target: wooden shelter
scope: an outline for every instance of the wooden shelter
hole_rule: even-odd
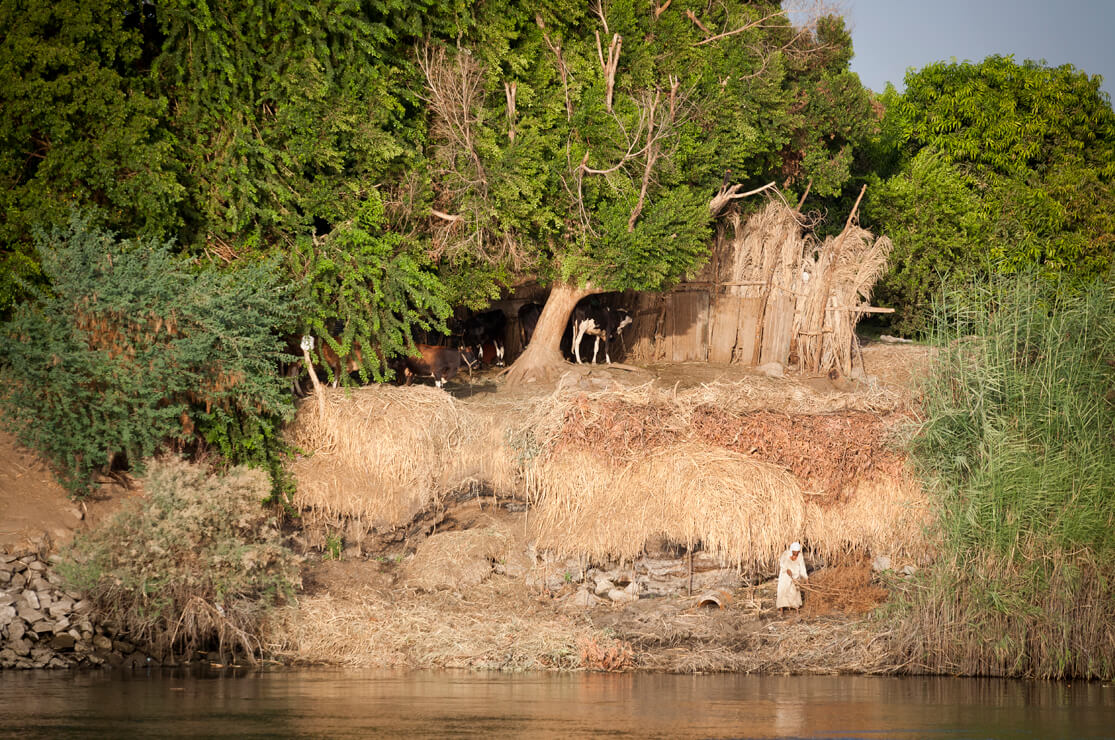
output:
[[[745,221],[738,212],[725,218],[719,231],[712,258],[699,273],[667,293],[628,293],[618,300],[634,314],[635,322],[624,335],[628,358],[643,362],[701,361],[759,366],[768,364],[795,365],[802,371],[825,373],[835,369],[846,376],[851,372],[855,325],[864,314],[890,311],[869,306],[872,287],[884,270],[892,242],[885,237],[878,238],[854,224],[851,216],[841,234],[818,242],[805,227],[801,213],[775,199]]]

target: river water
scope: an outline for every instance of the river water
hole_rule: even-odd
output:
[[[1052,738],[1115,738],[1115,685],[1098,683],[1068,683],[946,678],[814,677],[716,675],[690,676],[647,674],[504,674],[437,671],[407,672],[310,670],[194,675],[166,669],[131,674],[106,672],[0,672],[0,738],[162,738],[597,737]]]

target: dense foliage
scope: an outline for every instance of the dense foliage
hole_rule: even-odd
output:
[[[980,674],[1112,678],[1115,670],[1115,497],[1115,322],[1115,287],[1097,282],[1083,292],[1054,287],[1031,272],[993,281],[990,287],[971,284],[937,306],[934,343],[942,347],[926,393],[926,418],[914,443],[918,462],[937,494],[941,553],[924,586],[910,593],[912,625],[903,632],[910,660],[931,670]],[[937,637],[947,630],[954,637],[943,641]]]
[[[112,620],[157,655],[213,648],[238,650],[250,658],[261,652],[258,635],[260,621],[270,607],[292,597],[300,578],[297,557],[282,544],[277,524],[258,503],[268,495],[269,485],[264,473],[237,467],[221,478],[208,475],[204,467],[174,460],[153,463],[144,481],[145,497],[131,500],[118,514],[76,538],[59,569],[70,584],[88,594],[100,618]]]
[[[85,492],[98,474],[127,463],[136,468],[170,440],[193,446],[200,434],[224,449],[229,459],[265,464],[277,453],[273,440],[277,426],[293,412],[276,371],[283,357],[279,329],[290,324],[295,306],[290,289],[279,281],[273,262],[248,263],[235,270],[197,269],[173,253],[170,245],[152,240],[122,240],[75,215],[67,226],[40,235],[36,246],[51,287],[19,306],[0,334],[0,350],[7,367],[0,393],[5,422],[27,446],[42,454],[65,485],[75,492]]]
[[[1037,266],[1047,277],[1061,276],[1086,282],[1108,273],[1115,264],[1115,117],[1108,96],[1100,90],[1100,80],[1068,65],[1052,69],[1029,61],[1019,65],[1008,57],[991,56],[981,63],[935,63],[907,76],[905,94],[899,95],[891,89],[884,97],[886,115],[878,160],[884,180],[870,190],[865,218],[895,241],[890,270],[877,296],[900,309],[900,328],[910,333],[927,328],[930,296],[946,275],[992,274]]]

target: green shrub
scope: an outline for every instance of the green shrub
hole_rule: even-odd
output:
[[[144,481],[145,497],[133,499],[114,517],[76,539],[59,569],[70,584],[88,594],[101,618],[113,621],[158,655],[209,647],[238,649],[251,657],[261,652],[257,635],[261,618],[270,606],[292,597],[299,580],[297,558],[281,544],[277,524],[260,503],[270,489],[264,472],[238,466],[224,476],[209,475],[201,465],[165,460],[152,463]]]
[[[0,385],[3,419],[23,444],[39,452],[50,463],[61,482],[76,494],[88,491],[96,474],[129,463],[140,473],[139,464],[170,441],[188,447],[207,437],[231,463],[247,462],[273,468],[282,444],[273,430],[294,411],[277,369],[284,356],[278,330],[290,323],[295,307],[289,288],[280,283],[273,265],[261,263],[228,271],[192,265],[173,255],[167,243],[119,240],[74,213],[67,228],[39,234],[37,244],[49,288],[35,290],[34,299],[19,306],[0,332],[0,350],[7,376]]]

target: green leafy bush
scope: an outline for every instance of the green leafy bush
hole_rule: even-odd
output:
[[[0,389],[4,420],[23,444],[39,452],[51,465],[61,482],[75,493],[87,492],[96,474],[127,463],[138,471],[142,460],[172,441],[191,446],[204,434],[222,443],[221,451],[229,461],[263,464],[277,456],[280,443],[272,431],[294,411],[277,369],[283,356],[278,330],[289,322],[295,307],[288,288],[281,284],[271,263],[260,263],[229,271],[195,267],[170,253],[170,245],[151,241],[121,241],[75,214],[66,228],[38,235],[37,245],[50,289],[37,289],[32,300],[19,306],[0,332],[0,351],[6,375]],[[231,432],[235,420],[240,436]]]
[[[264,472],[238,466],[222,477],[209,475],[203,466],[165,459],[152,463],[143,484],[147,496],[130,500],[115,517],[76,539],[59,569],[70,584],[88,594],[101,618],[112,620],[154,652],[164,656],[171,651],[210,647],[239,649],[251,657],[259,653],[258,627],[269,606],[290,598],[300,581],[296,556],[281,545],[277,524],[260,503],[270,489]]]

